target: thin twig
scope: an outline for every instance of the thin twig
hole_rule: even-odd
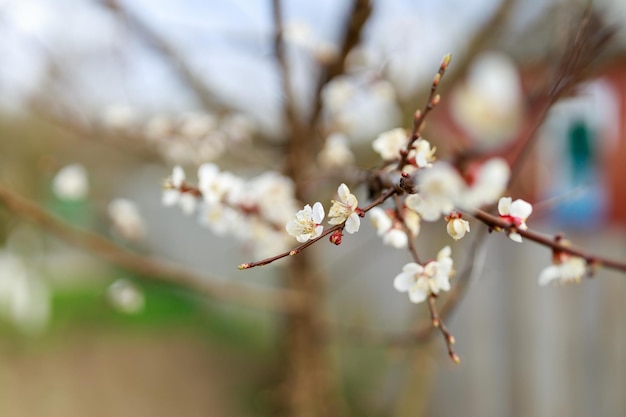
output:
[[[92,232],[79,229],[50,214],[34,203],[22,197],[0,183],[0,204],[13,214],[33,223],[53,234],[64,241],[78,248],[86,251],[110,263],[135,272],[140,275],[161,281],[191,288],[208,297],[256,308],[278,312],[291,312],[300,310],[307,301],[306,295],[283,289],[257,288],[248,285],[211,278],[151,257],[135,254],[121,248],[109,240]]]
[[[454,336],[449,332],[437,310],[435,303],[436,296],[433,294],[428,295],[428,306],[431,316],[432,326],[438,329],[441,333],[444,338],[450,358],[456,363],[460,363],[460,357],[454,352],[453,345],[455,342]]]
[[[423,109],[416,111],[414,115],[413,126],[411,133],[409,136],[406,147],[400,153],[401,156],[396,169],[401,170],[408,163],[409,155],[414,143],[420,138],[420,131],[426,118],[432,109],[439,103],[440,97],[436,92],[440,82],[450,63],[451,59],[451,55],[447,54],[443,59],[440,65],[439,69],[432,82],[430,92]]]
[[[360,41],[364,27],[370,16],[372,11],[372,5],[370,0],[353,0],[352,7],[347,21],[345,25],[346,31],[344,34],[339,54],[336,60],[323,68],[315,88],[314,97],[313,110],[309,120],[309,127],[312,128],[316,126],[322,110],[322,90],[331,80],[345,72],[345,60],[350,52]]]
[[[619,271],[626,272],[626,262],[620,262],[620,261],[588,253],[583,250],[573,248],[563,244],[553,238],[539,233],[530,229],[523,230],[516,227],[506,220],[488,213],[482,210],[475,210],[474,217],[481,221],[492,229],[499,230],[504,230],[509,233],[514,232],[529,240],[550,248],[554,251],[566,253],[584,259],[590,267],[603,267]]]

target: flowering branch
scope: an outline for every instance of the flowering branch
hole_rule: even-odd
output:
[[[238,267],[239,270],[243,270],[266,265],[283,258],[296,255],[308,247],[325,237],[334,232],[341,231],[345,228],[345,221],[343,223],[330,227],[318,236],[304,243],[289,251],[284,252],[275,256],[264,259],[259,261],[241,264]],[[398,192],[395,188],[392,188],[383,193],[360,211],[364,214],[373,208],[379,205]]]
[[[626,272],[626,262],[622,262],[597,255],[590,254],[582,250],[573,248],[562,243],[560,243],[560,239],[553,239],[529,229],[524,230],[517,227],[506,220],[488,213],[482,210],[476,210],[473,214],[475,218],[487,225],[492,230],[503,230],[509,233],[516,233],[527,239],[535,242],[550,248],[554,251],[564,253],[584,259],[588,266],[593,269],[597,267],[603,267],[623,272]]]

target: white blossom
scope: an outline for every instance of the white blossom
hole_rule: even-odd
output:
[[[107,290],[107,297],[112,306],[119,311],[128,314],[133,314],[141,312],[143,310],[145,303],[144,295],[137,285],[130,281],[125,279],[118,279],[109,286]]]
[[[333,168],[349,166],[354,163],[355,157],[348,145],[347,137],[341,133],[333,133],[327,137],[324,146],[318,156],[318,161],[323,168]]]
[[[457,171],[449,164],[443,162],[439,162],[428,169],[421,171],[418,176],[418,194],[413,194],[407,197],[405,203],[410,209],[415,210],[425,221],[436,221],[443,215],[449,214],[454,208],[454,202],[463,189],[464,183]]]
[[[52,190],[57,197],[64,200],[70,200],[74,201],[83,199],[87,196],[89,185],[88,186],[87,172],[84,166],[80,164],[72,164],[64,167],[55,175],[52,184]]]
[[[563,253],[555,262],[555,263],[543,269],[539,276],[538,281],[540,285],[546,285],[553,281],[556,281],[562,284],[580,281],[587,271],[587,262],[582,258]]]
[[[512,202],[512,197],[502,197],[499,201],[498,206],[498,210],[500,217],[508,221],[519,230],[527,230],[526,220],[531,214],[533,209],[531,204],[521,199],[518,199]],[[522,242],[522,237],[518,233],[512,232],[508,234],[511,239],[517,242]]]
[[[166,206],[170,206],[178,204],[181,208],[184,214],[189,215],[195,211],[197,206],[197,200],[196,196],[188,192],[184,192],[182,189],[185,181],[185,173],[182,167],[178,166],[174,166],[171,177],[164,181],[164,187],[162,197],[162,203]]]
[[[436,147],[431,147],[431,145],[426,139],[420,138],[414,144],[414,149],[409,153],[409,157],[415,158],[415,162],[418,167],[422,168],[427,167],[431,167],[435,159],[434,155],[436,151]]]
[[[377,230],[378,236],[382,237],[384,244],[399,249],[405,249],[408,245],[409,237],[404,229],[401,221],[390,216],[387,211],[379,207],[374,207],[369,212],[369,217],[371,222]],[[403,211],[404,224],[410,232],[412,238],[416,236],[419,232],[419,215],[413,211],[408,209]]]
[[[405,265],[401,273],[396,276],[393,284],[395,289],[401,292],[408,292],[410,301],[414,303],[419,303],[425,300],[431,294],[437,295],[441,291],[449,291],[450,287],[449,279],[453,272],[453,261],[450,256],[451,252],[450,247],[446,246],[438,253],[437,260],[428,262],[425,266],[413,262]]]
[[[400,151],[405,148],[408,142],[408,138],[405,129],[401,128],[396,128],[381,134],[373,141],[372,146],[375,151],[380,155],[382,159],[387,161],[397,159],[400,157]]]
[[[513,138],[522,120],[523,98],[520,79],[517,68],[511,59],[501,54],[491,53],[486,53],[479,56],[470,68],[466,82],[453,93],[451,104],[452,115],[455,121],[477,142],[485,146],[500,146]]]
[[[127,199],[121,198],[117,198],[110,202],[108,206],[108,213],[113,225],[113,230],[127,240],[136,241],[144,237],[146,231],[146,227],[142,217],[135,203]]]
[[[447,217],[447,232],[454,240],[458,240],[464,237],[466,233],[470,233],[470,227],[469,222],[461,218],[459,214],[456,216],[451,216]]]
[[[323,226],[321,224],[325,215],[323,206],[320,202],[316,202],[312,208],[309,204],[305,205],[304,209],[297,212],[294,218],[286,226],[286,230],[289,235],[296,237],[297,241],[302,243],[320,236],[323,230]]]
[[[340,224],[345,222],[345,231],[352,234],[358,231],[360,226],[360,219],[357,213],[358,203],[357,197],[350,193],[349,187],[342,183],[338,188],[337,194],[338,192],[339,201],[332,200],[332,205],[329,211],[329,223],[333,225]]]
[[[34,275],[25,262],[11,252],[0,250],[0,312],[21,331],[27,334],[40,334],[45,328],[51,316],[50,290],[43,280]]]
[[[201,192],[204,201],[209,204],[214,204],[221,201],[230,190],[237,178],[232,174],[227,172],[220,172],[217,165],[210,163],[203,163],[198,170],[198,188]]]
[[[260,216],[264,219],[275,224],[286,224],[292,217],[294,212],[298,211],[298,204],[295,198],[295,187],[291,179],[276,172],[269,171],[262,174],[249,181],[246,186],[249,202],[258,207]]]
[[[456,203],[460,207],[469,210],[475,209],[485,205],[494,203],[505,192],[510,176],[510,169],[506,161],[501,158],[492,158],[484,163],[474,172],[472,184],[465,189],[460,195]]]

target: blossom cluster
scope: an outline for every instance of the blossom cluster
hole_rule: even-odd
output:
[[[290,220],[297,208],[298,203],[294,196],[294,185],[290,179],[275,172],[267,172],[250,179],[245,179],[227,171],[220,171],[216,164],[206,163],[198,168],[198,186],[192,186],[187,182],[183,167],[175,166],[171,176],[164,181],[162,199],[163,204],[167,206],[179,205],[186,215],[196,214],[201,224],[207,227],[215,234],[233,236],[240,241],[250,244],[256,257],[267,256],[284,250],[290,245],[291,240],[284,230],[284,225]]]
[[[177,115],[158,114],[144,119],[131,107],[118,105],[112,106],[104,111],[101,118],[102,123],[108,129],[130,135],[137,135],[145,138],[166,161],[175,164],[200,164],[204,162],[214,161],[221,156],[230,147],[249,142],[255,131],[255,125],[250,118],[238,113],[230,113],[223,116],[200,112],[188,112]]]

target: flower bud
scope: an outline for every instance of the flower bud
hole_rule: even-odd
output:
[[[331,234],[329,239],[331,243],[337,245],[341,244],[343,235],[341,231],[342,230],[337,230]]]

